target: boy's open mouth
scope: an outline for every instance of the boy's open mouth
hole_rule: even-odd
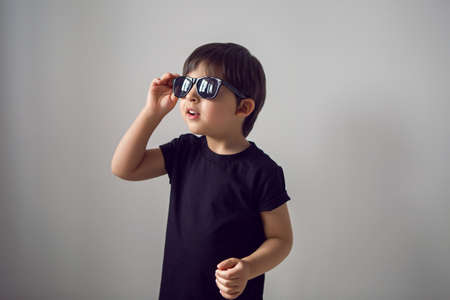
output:
[[[196,116],[200,114],[199,113],[193,109],[188,108],[186,111],[187,114],[192,116]]]

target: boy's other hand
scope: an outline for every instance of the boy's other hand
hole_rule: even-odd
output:
[[[248,281],[250,273],[248,262],[241,260],[242,259],[232,257],[225,260],[219,263],[215,272],[216,279],[216,283],[222,296],[227,299],[234,299],[238,297],[244,290]]]
[[[160,78],[154,78],[148,90],[146,108],[153,113],[160,114],[158,115],[164,116],[174,108],[177,102],[178,98],[173,95],[172,86],[172,82],[174,78],[181,76],[180,74],[167,72]]]

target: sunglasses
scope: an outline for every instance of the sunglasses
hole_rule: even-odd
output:
[[[173,84],[173,91],[174,95],[178,98],[182,98],[186,96],[194,85],[197,82],[197,91],[199,95],[203,98],[208,99],[213,99],[216,97],[221,86],[224,85],[228,88],[241,99],[246,98],[246,96],[234,87],[229,83],[221,79],[207,76],[199,78],[194,78],[186,76],[180,76],[173,79],[172,86]]]

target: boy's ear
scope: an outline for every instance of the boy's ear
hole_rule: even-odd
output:
[[[236,111],[238,115],[241,115],[245,117],[252,113],[252,112],[255,108],[255,101],[251,98],[244,98],[246,99],[241,99]]]

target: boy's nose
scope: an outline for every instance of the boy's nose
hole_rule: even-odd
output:
[[[194,101],[198,102],[200,98],[200,97],[197,92],[196,87],[195,85],[194,85],[186,96],[186,99],[189,101]]]
[[[197,99],[200,99],[195,96],[191,96],[193,97],[189,97],[188,100],[190,102],[198,102],[199,100]]]

